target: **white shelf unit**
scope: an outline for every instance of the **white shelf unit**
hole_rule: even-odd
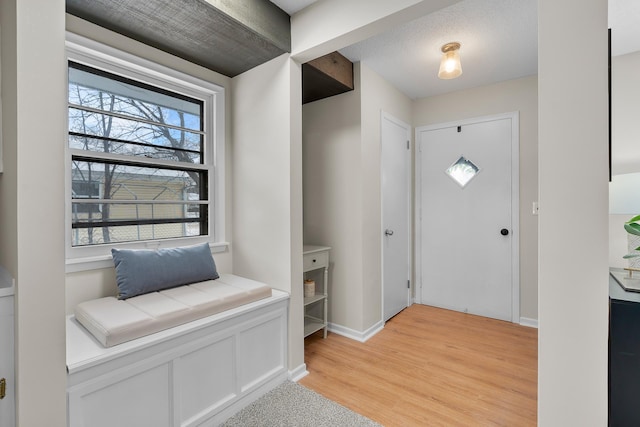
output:
[[[306,337],[322,329],[324,338],[327,337],[328,313],[328,283],[329,255],[330,247],[310,245],[304,245],[303,250],[303,269],[305,279],[311,279],[315,280],[315,295],[313,296],[304,298],[304,336]]]

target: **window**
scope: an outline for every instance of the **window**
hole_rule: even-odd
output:
[[[445,173],[455,181],[461,188],[465,188],[468,183],[478,174],[480,170],[474,163],[467,159],[463,156],[462,156],[448,168],[446,169]]]
[[[220,88],[174,71],[154,67],[150,69],[139,66],[144,60],[137,60],[132,63],[84,48],[76,48],[68,43],[68,158],[67,259],[108,254],[113,245],[129,247],[170,246],[207,241],[214,244],[221,241],[222,176],[215,163],[222,160],[220,132],[216,128],[216,111],[221,109]]]

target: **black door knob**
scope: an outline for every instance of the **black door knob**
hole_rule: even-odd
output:
[[[502,234],[500,235],[507,236],[509,234],[509,230],[505,228],[503,228],[504,229],[501,229],[500,233]]]

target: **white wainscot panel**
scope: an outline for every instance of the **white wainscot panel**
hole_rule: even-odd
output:
[[[196,425],[219,408],[236,397],[235,364],[235,337],[231,337],[197,350],[183,356],[176,360],[175,367],[175,376],[176,388],[180,401],[177,406],[181,409],[181,419],[187,420],[184,425]]]
[[[128,426],[151,427],[171,426],[169,375],[169,365],[165,364],[132,376],[126,369],[112,378],[113,382],[109,383],[98,382],[77,388],[69,393],[69,400],[71,411],[69,415],[69,425],[100,427]]]
[[[284,364],[286,360],[286,346],[282,343],[286,338],[285,334],[286,328],[281,317],[276,317],[269,320],[259,319],[254,326],[241,332],[238,338],[238,354],[242,356],[238,362],[240,388],[242,392],[253,387],[275,373],[287,368]]]

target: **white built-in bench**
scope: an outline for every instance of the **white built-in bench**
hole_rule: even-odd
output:
[[[82,303],[67,320],[68,422],[70,427],[161,427],[214,426],[287,379],[287,344],[288,294],[237,276],[222,274],[218,280],[192,284],[122,300],[107,298]]]

